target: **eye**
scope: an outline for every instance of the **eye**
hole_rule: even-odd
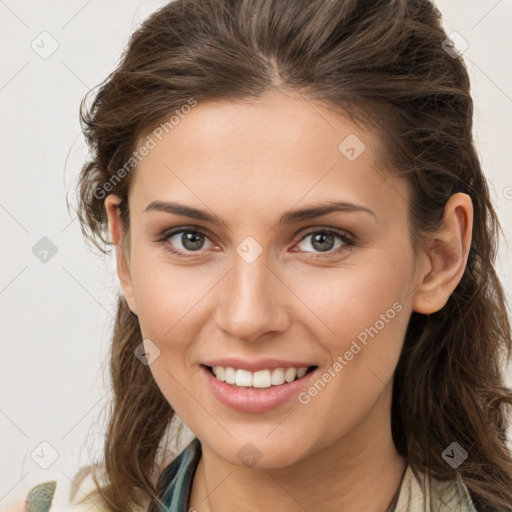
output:
[[[181,228],[166,232],[156,240],[164,244],[164,249],[181,257],[193,257],[195,253],[200,253],[202,249],[212,248],[214,245],[206,234],[195,228],[180,227]],[[328,228],[330,229],[318,229],[307,234],[302,238],[297,246],[304,245],[299,251],[306,252],[313,252],[321,255],[321,253],[328,253],[327,256],[341,252],[356,244],[344,231]],[[303,247],[309,244],[305,242],[308,238],[311,238],[309,245],[315,250],[309,251]],[[205,247],[205,240],[211,243],[210,247]],[[297,252],[293,248],[292,252]]]
[[[314,249],[314,252],[324,253],[328,252],[330,254],[340,252],[350,247],[355,245],[354,241],[344,232],[330,228],[331,229],[323,229],[310,232],[303,237],[298,245],[303,244],[303,247],[308,245]],[[300,250],[307,252],[312,252],[306,250],[304,248]],[[310,242],[304,243],[309,238],[311,238]],[[339,244],[336,244],[336,240],[338,240]]]
[[[181,228],[164,234],[158,241],[163,242],[165,249],[172,253],[185,257],[194,256],[186,252],[201,252],[201,249],[204,249],[205,239],[211,242],[209,239],[204,233],[196,229],[190,228]]]

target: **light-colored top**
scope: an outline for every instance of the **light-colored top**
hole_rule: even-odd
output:
[[[425,495],[410,467],[407,466],[400,485],[390,506],[386,512],[478,512],[471,499],[470,493],[460,478],[456,481],[442,481],[431,479],[429,488],[427,478],[423,475],[419,476],[427,483]],[[0,512],[108,512],[108,508],[96,498],[93,503],[87,495],[96,487],[90,474],[81,481],[73,483],[68,480],[54,480],[40,484],[32,488],[26,498],[13,507],[5,509],[0,505]],[[194,475],[201,456],[201,444],[195,437],[170,464],[162,471],[158,483],[158,492],[165,507],[153,507],[150,512],[188,512],[190,496]]]

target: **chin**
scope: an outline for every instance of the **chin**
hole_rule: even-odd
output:
[[[265,433],[258,436],[240,435],[233,438],[228,438],[220,444],[218,438],[210,440],[206,437],[202,439],[198,436],[203,445],[207,445],[220,457],[231,464],[243,467],[262,469],[274,469],[287,467],[308,456],[308,447],[303,440],[308,436],[288,436],[285,432],[268,434],[269,430],[265,429]]]

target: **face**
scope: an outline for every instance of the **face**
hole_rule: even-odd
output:
[[[260,467],[284,467],[342,442],[357,449],[390,420],[392,379],[413,305],[418,270],[408,233],[408,189],[405,182],[396,180],[381,165],[378,136],[304,97],[281,93],[271,93],[251,103],[218,102],[200,103],[167,132],[142,161],[133,178],[129,194],[130,244],[118,268],[124,293],[133,312],[137,314],[151,360],[150,371],[173,409],[203,444],[225,460],[240,466],[248,456]],[[235,385],[220,381],[235,378]]]

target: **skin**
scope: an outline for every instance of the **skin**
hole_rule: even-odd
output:
[[[408,185],[382,168],[379,136],[302,96],[277,90],[249,103],[218,101],[197,104],[146,156],[135,173],[129,194],[130,228],[129,244],[125,246],[118,211],[119,197],[110,194],[105,201],[121,287],[131,309],[138,316],[143,336],[157,346],[161,353],[148,368],[176,413],[202,443],[203,454],[194,478],[190,506],[201,512],[232,510],[302,510],[382,512],[387,509],[400,483],[406,464],[393,445],[390,426],[392,381],[411,311],[428,314],[441,310],[463,275],[470,245],[473,213],[470,197],[460,193],[451,197],[446,206],[444,224],[415,256],[408,233]],[[199,371],[201,362],[216,357],[237,355],[247,359],[278,358],[315,362],[319,376],[350,348],[357,335],[374,324],[397,302],[402,308],[307,405],[293,398],[285,406],[259,414],[237,412],[221,404],[206,387]],[[338,212],[284,226],[276,225],[281,215],[289,209],[302,208],[332,200],[352,202],[373,210],[373,215],[363,212]],[[154,200],[178,202],[205,210],[223,219],[220,225],[158,211],[144,212]],[[203,246],[183,245],[182,233],[162,241],[155,240],[166,230],[186,226],[204,232]],[[311,236],[328,228],[339,229],[351,235],[354,247],[335,237],[322,253]],[[355,134],[367,148],[352,162],[337,147],[350,134]],[[250,235],[262,248],[261,254],[249,265],[235,249]],[[256,446],[261,456],[252,467],[245,466],[236,454],[249,442]],[[173,246],[193,257],[178,257],[164,248]]]

